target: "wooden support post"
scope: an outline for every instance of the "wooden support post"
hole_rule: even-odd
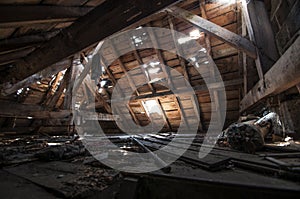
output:
[[[200,4],[199,6],[201,11],[201,17],[205,19],[207,19],[205,0],[199,0]],[[205,38],[206,48],[208,55],[212,55],[211,45],[210,40],[210,35],[206,33],[205,34]]]
[[[70,73],[67,74],[69,75],[65,77],[66,81],[66,89],[64,101],[64,109],[71,110],[72,102],[73,87],[75,82],[76,76],[77,76],[79,72],[78,67],[78,62],[80,62],[80,54],[75,54],[77,55],[74,55],[72,64],[70,68]]]
[[[262,79],[260,70],[262,71],[262,74],[266,73],[271,66],[276,62],[279,56],[272,27],[270,22],[269,15],[265,7],[265,3],[263,1],[253,0],[250,1],[242,0],[242,12],[244,16],[245,20],[247,26],[250,39],[252,41],[256,44],[257,50],[257,58],[256,62],[257,66],[262,68],[258,70],[260,79]]]

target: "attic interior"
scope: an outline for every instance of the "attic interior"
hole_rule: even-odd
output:
[[[300,194],[300,92],[300,40],[299,36],[300,18],[300,1],[291,0],[74,0],[4,0],[0,2],[0,166],[0,198],[134,198],[249,198],[294,197]]]

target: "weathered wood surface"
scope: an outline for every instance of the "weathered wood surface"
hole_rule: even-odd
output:
[[[168,12],[175,17],[179,18],[187,22],[192,24],[202,30],[208,34],[212,35],[238,49],[244,52],[248,55],[253,58],[257,58],[255,47],[252,42],[230,31],[200,17],[190,12],[177,7],[172,7],[167,9]]]
[[[92,7],[78,7],[56,6],[32,5],[2,5],[0,8],[0,27],[7,27],[25,25],[37,23],[50,23],[48,22],[54,23],[72,21],[76,20],[76,18],[83,16],[93,9]]]
[[[260,80],[247,94],[241,101],[241,111],[245,111],[245,110],[259,101],[264,98],[272,94],[277,94],[294,86],[300,83],[300,63],[299,59],[300,55],[300,38],[298,37],[297,39],[290,47],[264,76],[264,80]],[[265,81],[265,86],[263,85]]]
[[[31,75],[32,75],[57,62],[83,49],[88,47],[122,29],[162,9],[171,4],[176,2],[176,0],[168,0],[158,3],[158,1],[150,1],[140,0],[132,4],[132,2],[128,0],[124,1],[118,0],[113,0],[111,1],[107,1],[102,4],[81,18],[44,44],[37,50],[34,51],[31,55],[26,57],[26,59],[15,64],[15,66],[9,69],[6,76],[1,79],[1,83],[8,82],[15,82],[20,81]],[[107,12],[108,9],[111,12]]]

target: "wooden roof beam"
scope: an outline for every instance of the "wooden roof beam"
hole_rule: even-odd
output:
[[[183,9],[174,6],[170,8],[166,9],[168,13],[175,17],[187,22],[200,29],[204,32],[217,38],[227,43],[235,48],[244,52],[250,57],[256,59],[257,56],[256,49],[252,42],[245,38],[241,37],[241,36],[226,29],[207,20],[201,17]]]
[[[148,29],[148,33],[151,39],[152,43],[154,46],[154,50],[158,57],[159,62],[162,64],[162,70],[165,75],[166,79],[166,80],[171,87],[172,90],[174,87],[172,79],[172,77],[169,70],[167,69],[166,64],[166,63],[163,57],[162,52],[160,49],[159,44],[157,40],[155,32],[150,28]],[[147,25],[151,27],[151,23],[150,23]]]
[[[178,1],[179,0],[168,0],[160,1],[156,0],[152,1],[144,0],[138,0],[133,2],[130,0],[109,0],[111,1],[106,1],[82,17],[81,17],[70,26],[66,28],[41,46],[23,60],[15,64],[16,65],[8,70],[5,77],[1,79],[1,83],[10,82],[15,82],[20,81],[32,75],[57,62],[78,52],[123,29],[156,12]]]
[[[3,66],[1,65],[6,65],[19,60],[20,59],[31,53],[31,52],[35,50],[35,47],[31,47],[27,48],[21,49],[20,50],[13,52],[11,52],[3,54],[0,55],[0,65],[1,69]]]
[[[7,85],[2,88],[2,95],[8,95],[13,93],[22,88],[30,86],[33,83],[43,78],[46,78],[56,74],[63,70],[64,70],[70,66],[71,60],[69,59],[65,59],[67,60],[63,60],[49,67],[38,73],[26,78],[23,80],[11,85]]]
[[[12,117],[30,119],[57,119],[70,118],[73,114],[71,110],[49,111],[45,110],[44,111],[42,106],[36,105],[31,105],[23,104],[8,102],[1,100],[0,106],[1,110],[0,117]],[[80,114],[86,116],[85,120],[93,120],[110,121],[114,121],[114,119],[120,117],[117,115],[113,116],[109,114],[102,113],[95,113],[86,111],[81,111]],[[97,115],[97,118],[93,117],[93,116]]]
[[[300,55],[300,36],[296,40],[289,48],[269,70],[264,76],[264,78],[259,81],[246,95],[242,100],[240,107],[242,112],[261,100],[266,97],[273,94],[277,94],[290,88],[300,83],[300,63],[299,59]]]
[[[79,17],[83,16],[93,9],[93,7],[74,7],[58,6],[36,5],[0,5],[0,27],[7,27],[24,25],[40,23],[52,23],[63,22],[74,21]]]
[[[5,51],[6,52],[16,51],[16,50],[31,46],[36,45],[37,45],[48,40],[52,37],[56,35],[59,31],[57,30],[53,31],[52,31],[45,33],[42,34],[28,35],[17,37],[6,39],[1,40],[0,43],[0,52],[2,55]]]

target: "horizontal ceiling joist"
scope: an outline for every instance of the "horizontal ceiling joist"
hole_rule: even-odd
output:
[[[57,6],[35,5],[10,5],[8,6],[0,6],[0,27],[7,27],[25,25],[37,23],[49,23],[63,22],[72,21],[86,14],[91,11],[93,7],[73,7]]]
[[[259,81],[244,97],[241,102],[241,111],[244,111],[262,99],[268,96],[273,94],[277,94],[290,88],[300,83],[300,63],[299,59],[300,55],[300,36],[296,40],[289,48],[272,67],[264,76],[264,78]]]
[[[256,59],[257,56],[256,49],[252,42],[245,38],[224,28],[205,19],[201,17],[183,9],[174,6],[174,7],[169,8],[168,7],[167,12],[173,16],[187,22],[200,29],[204,32],[217,38],[227,43],[235,48],[244,52],[250,57]]]
[[[111,0],[105,2],[74,22],[72,25],[64,29],[54,37],[47,41],[38,49],[33,52],[23,60],[19,61],[7,71],[5,77],[1,78],[1,83],[17,82],[22,80],[65,58],[66,58],[98,42],[115,33],[164,8],[178,1],[179,0],[155,0],[151,1],[147,0],[138,0],[134,1],[128,0]]]

